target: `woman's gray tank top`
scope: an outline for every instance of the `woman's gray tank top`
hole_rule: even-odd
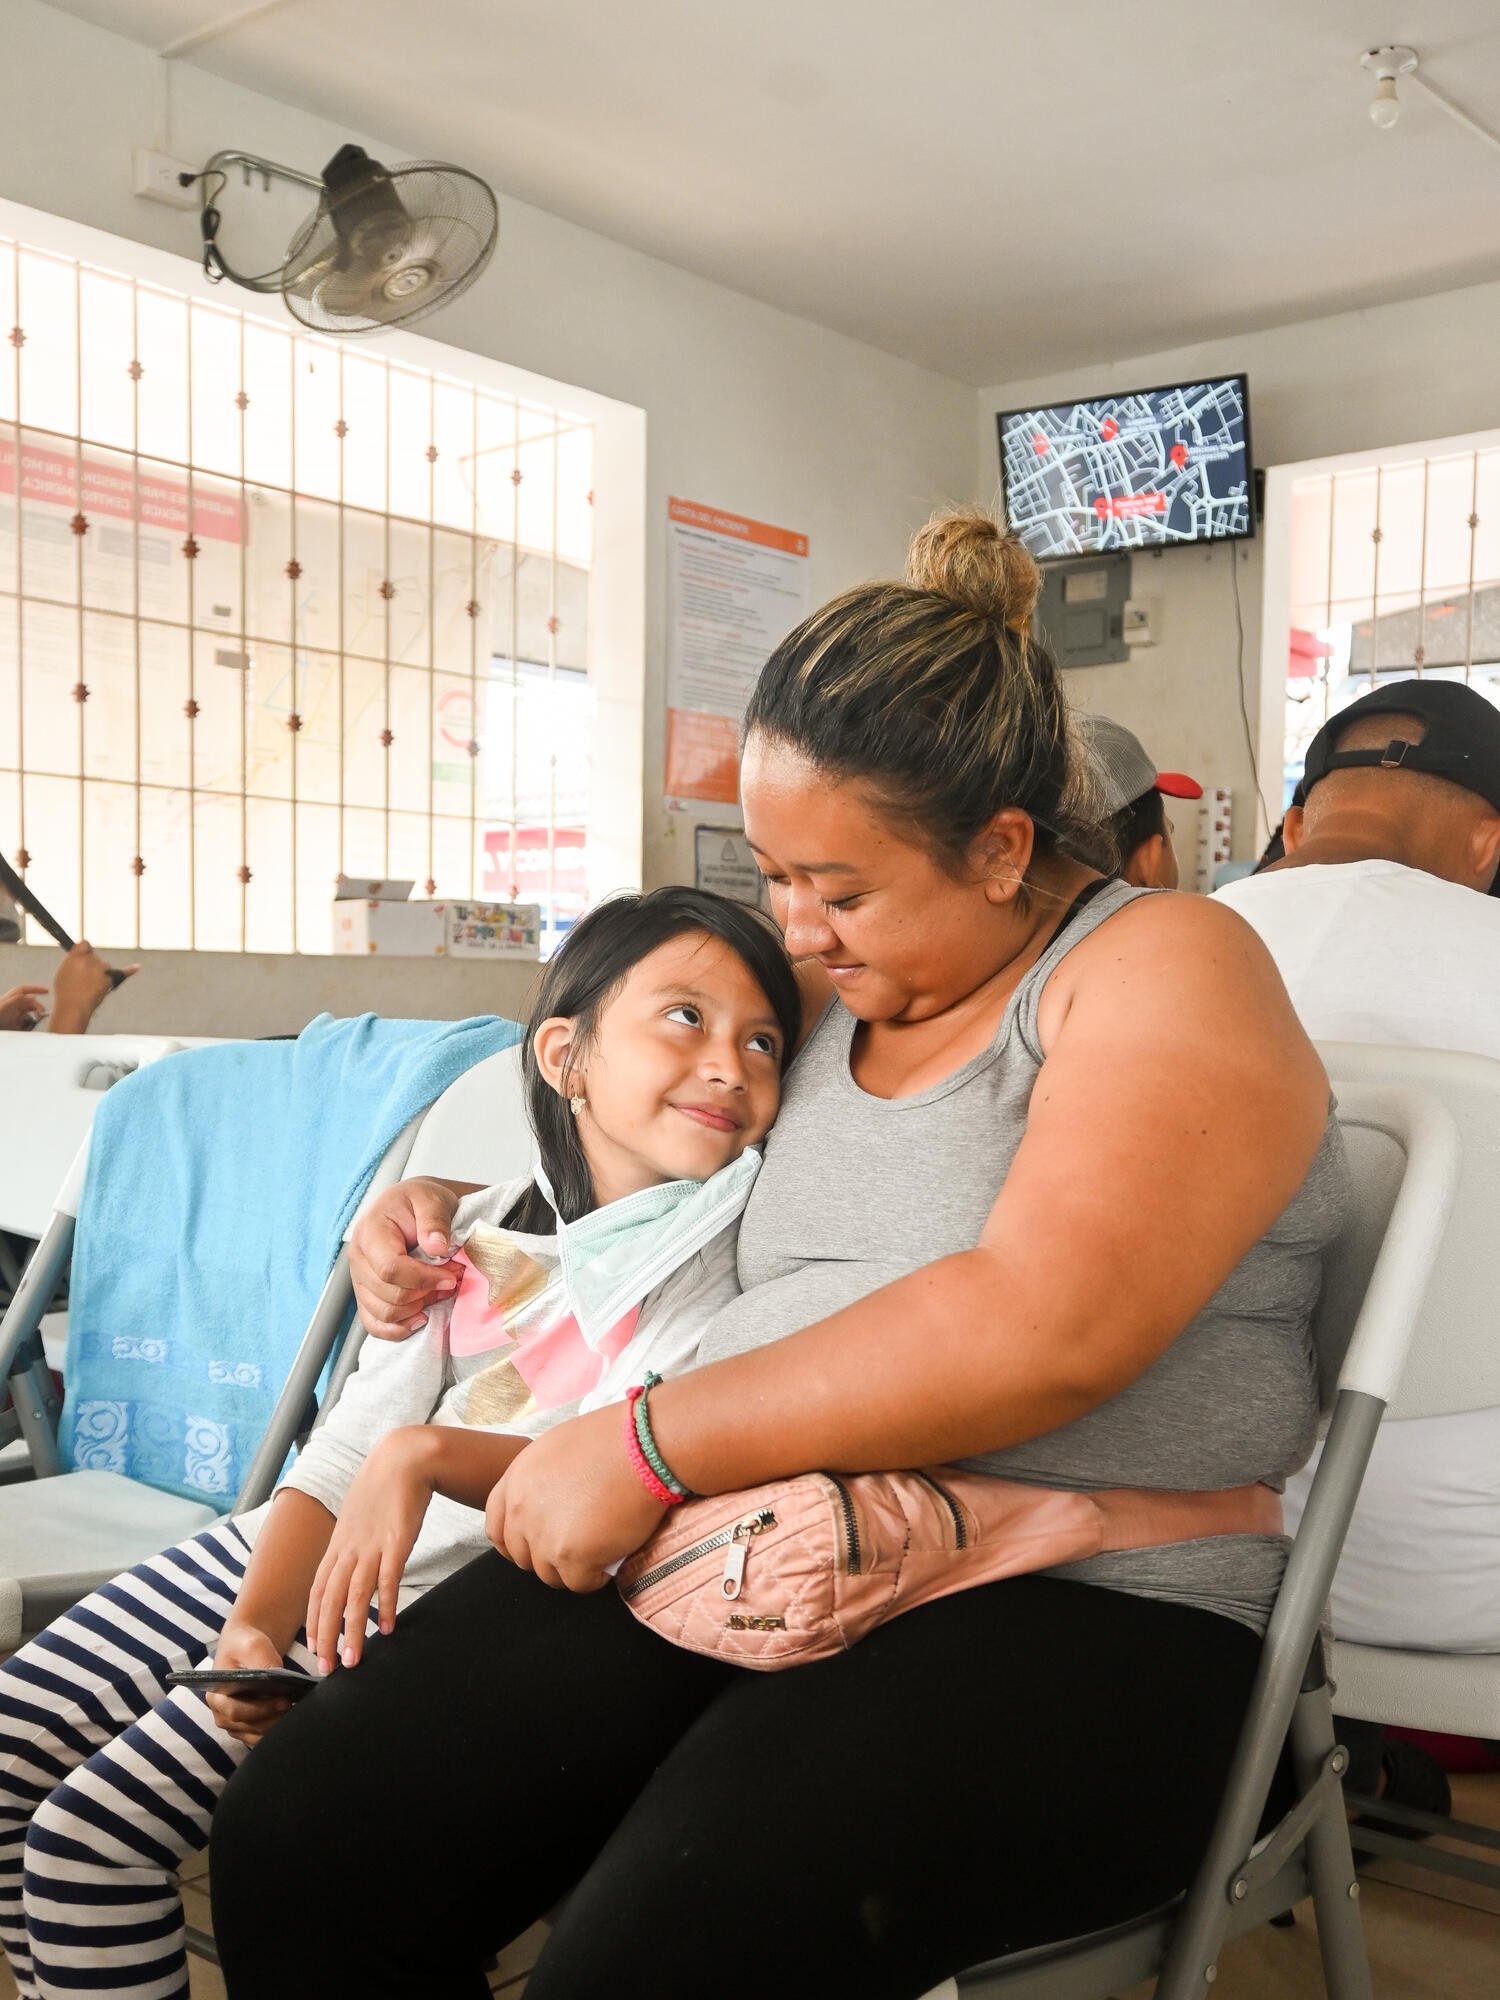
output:
[[[992,1045],[940,1083],[914,1096],[885,1100],[862,1091],[850,1071],[854,1018],[834,1000],[789,1071],[784,1101],[741,1227],[738,1258],[744,1294],[715,1317],[700,1348],[703,1362],[754,1349],[811,1324],[928,1262],[975,1246],[1025,1131],[1030,1094],[1043,1061],[1036,1024],[1040,993],[1063,956],[1142,892],[1112,882],[1073,916],[1016,988]],[[1349,1194],[1341,1137],[1331,1111],[1322,1143],[1299,1193],[1167,1351],[1136,1381],[1093,1411],[1041,1437],[964,1461],[978,1471],[1056,1487],[1222,1488],[1260,1479],[1278,1487],[1310,1454],[1318,1409],[1309,1327],[1320,1284],[1320,1252],[1340,1228]],[[1282,1539],[1235,1535],[1105,1555],[1052,1572],[1137,1593],[1204,1606],[1262,1629],[1284,1563]]]

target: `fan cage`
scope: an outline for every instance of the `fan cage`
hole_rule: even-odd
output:
[[[498,239],[498,208],[493,192],[479,176],[446,162],[417,161],[379,169],[379,178],[396,196],[410,221],[411,235],[398,254],[366,269],[351,269],[334,218],[370,191],[367,179],[331,201],[326,192],[317,210],[291,241],[282,269],[281,292],[291,316],[313,331],[348,336],[411,324],[455,300],[472,285],[488,264]],[[404,286],[402,281],[422,274],[424,281]]]

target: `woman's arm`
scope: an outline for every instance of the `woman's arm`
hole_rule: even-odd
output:
[[[1327,1115],[1328,1084],[1264,946],[1233,913],[1195,898],[1162,896],[1128,908],[1072,951],[1046,987],[1039,1025],[1047,1058],[1031,1097],[1026,1134],[976,1248],[926,1266],[788,1339],[667,1382],[652,1395],[652,1424],[667,1463],[696,1492],[720,1492],[819,1467],[858,1470],[938,1462],[1002,1447],[1053,1430],[1121,1391],[1161,1354],[1292,1200],[1317,1150]],[[636,1545],[657,1518],[599,1413],[548,1435],[506,1476],[489,1516],[508,1553],[535,1553],[569,1578],[592,1574]]]

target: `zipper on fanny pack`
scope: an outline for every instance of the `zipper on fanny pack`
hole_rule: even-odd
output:
[[[852,1496],[847,1486],[835,1475],[825,1473],[821,1474],[834,1489],[840,1506],[845,1542],[846,1567],[849,1574],[856,1575],[860,1572],[861,1548],[858,1524]]]
[[[692,1563],[720,1548],[729,1549],[722,1586],[725,1597],[738,1596],[748,1539],[777,1524],[772,1509],[764,1508],[682,1550],[650,1568],[622,1589],[621,1595],[627,1601]]]
[[[916,1476],[937,1494],[949,1512],[953,1523],[956,1549],[962,1550],[968,1546],[968,1530],[966,1520],[959,1504],[953,1496],[941,1483],[926,1472],[918,1471]]]

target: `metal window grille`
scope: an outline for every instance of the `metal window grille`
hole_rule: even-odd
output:
[[[1393,453],[1389,461],[1297,480],[1291,486],[1291,625],[1286,697],[1283,805],[1289,802],[1311,738],[1327,719],[1382,681],[1425,676],[1466,681],[1500,706],[1500,450],[1493,448],[1422,458]]]
[[[588,421],[2,238],[0,242],[0,675],[0,840],[46,904],[75,932],[112,947],[326,952],[334,876],[412,878],[418,895],[542,902],[547,943],[582,909],[588,790],[588,619],[595,441]]]

